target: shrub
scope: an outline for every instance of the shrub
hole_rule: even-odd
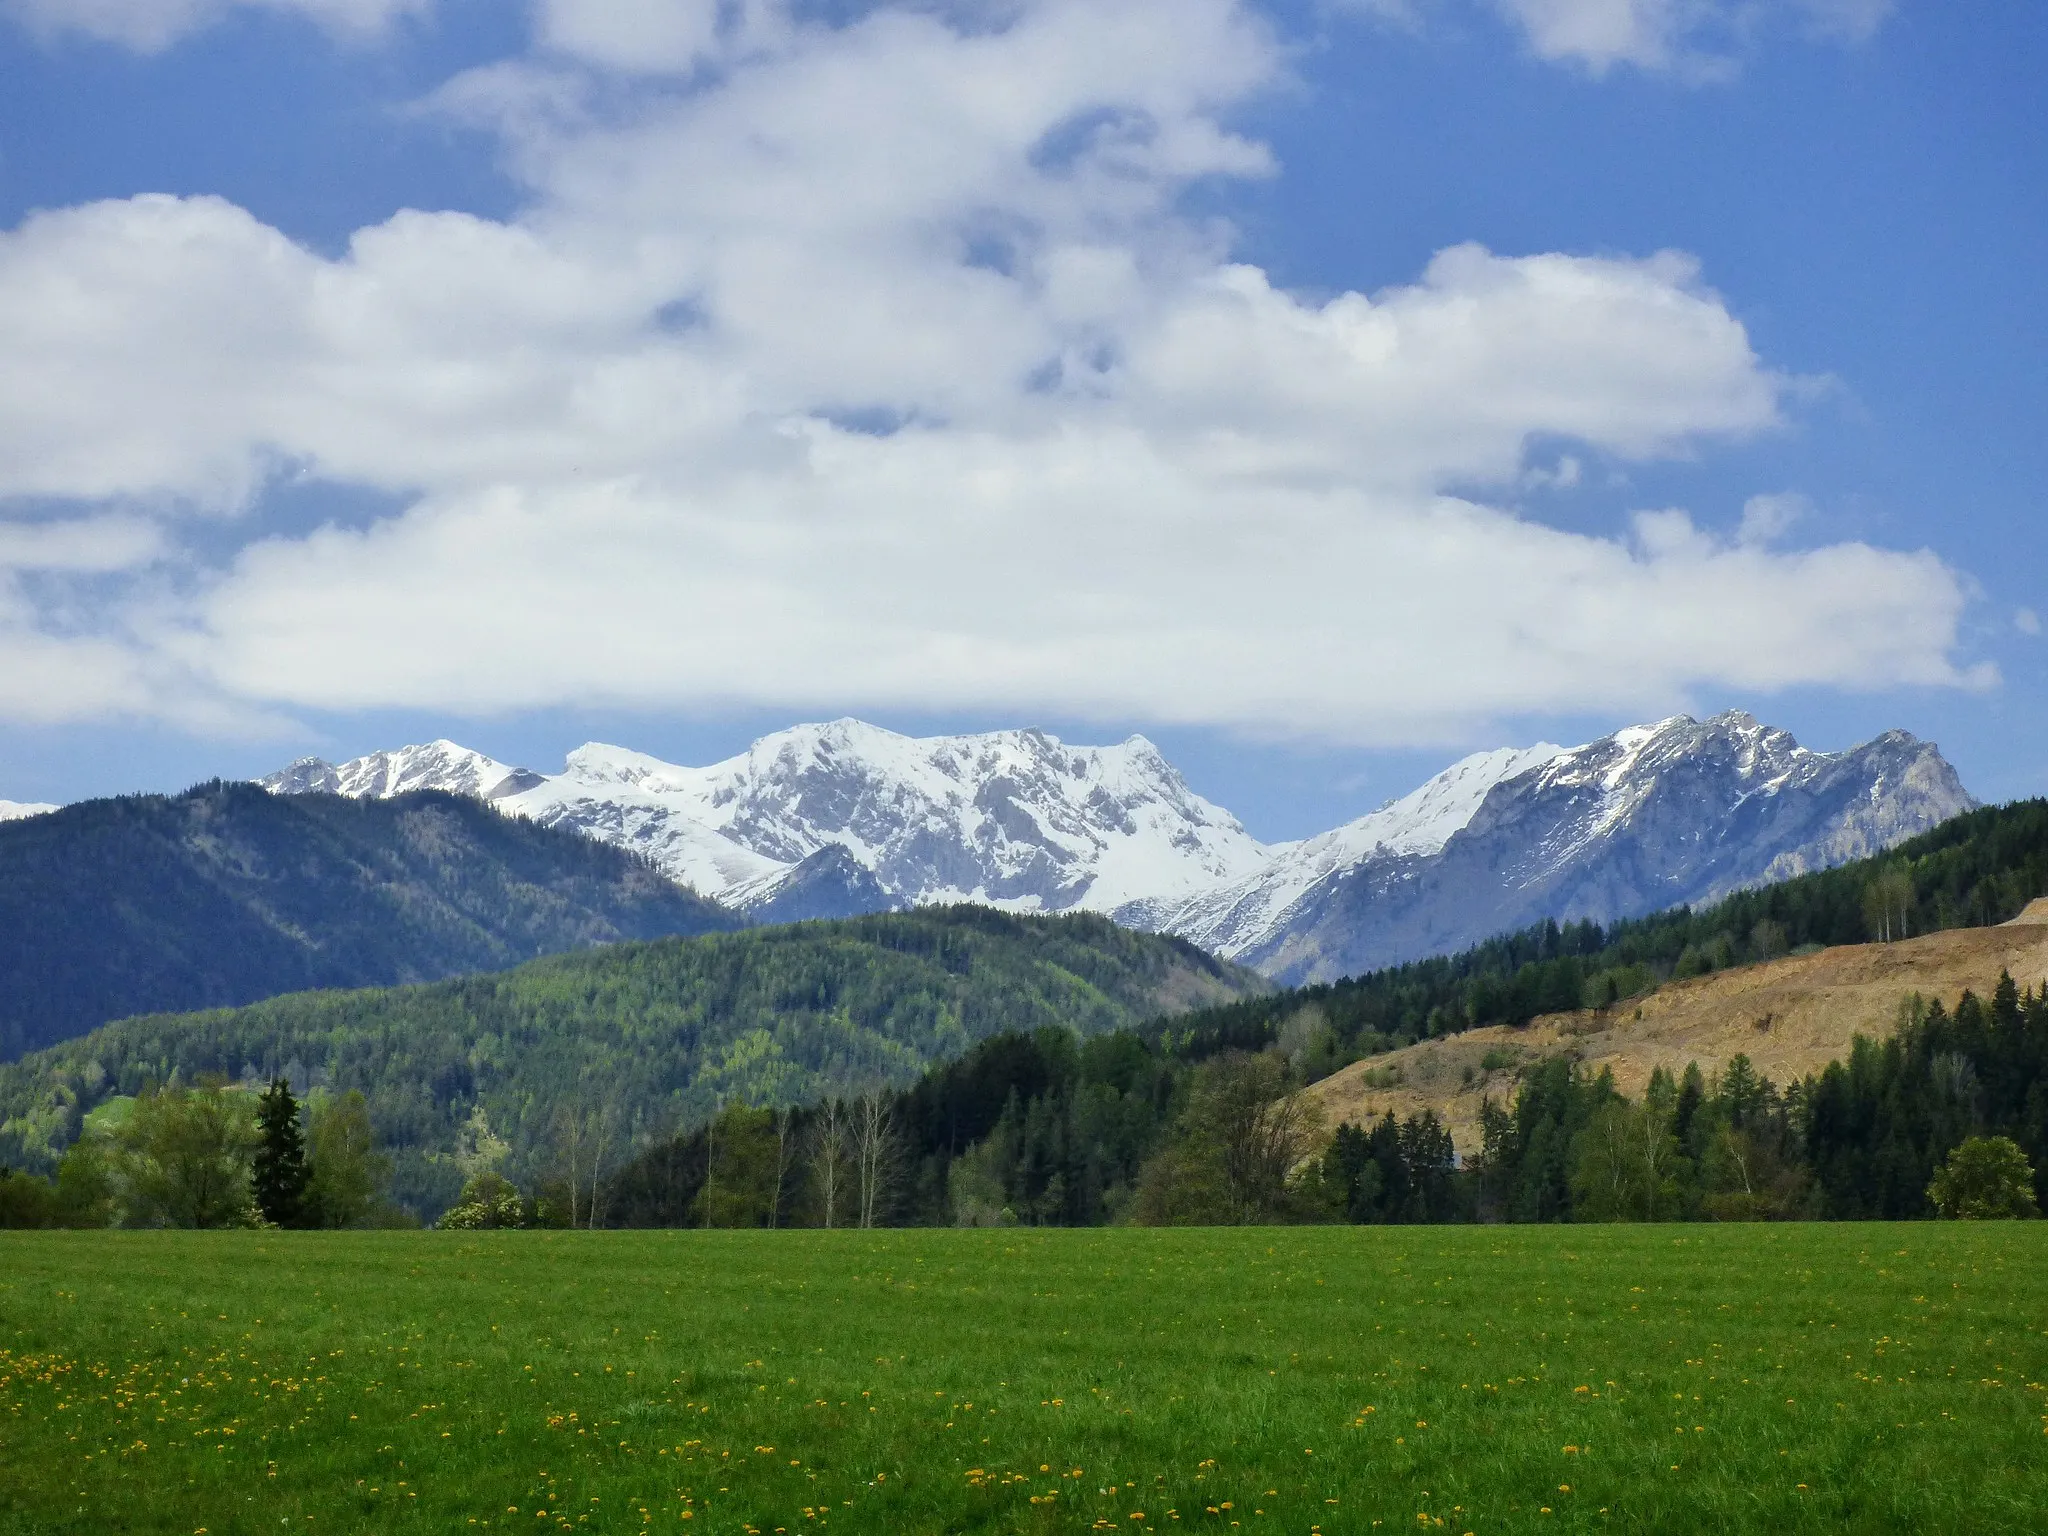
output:
[[[1927,1190],[1942,1218],[1967,1220],[2032,1218],[2039,1214],[2033,1191],[2034,1173],[2021,1148],[2008,1137],[1971,1137],[1955,1148]]]

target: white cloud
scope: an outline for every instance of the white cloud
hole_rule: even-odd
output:
[[[396,16],[425,9],[432,0],[0,0],[0,13],[44,36],[79,34],[146,52],[156,51],[215,22],[238,6],[304,15],[336,33],[365,37],[381,32]]]
[[[28,571],[100,574],[130,570],[152,563],[164,554],[167,546],[161,526],[151,520],[130,515],[115,514],[44,523],[0,523],[0,572]]]
[[[1811,499],[1795,491],[1754,495],[1744,503],[1736,541],[1743,546],[1760,547],[1776,543],[1787,537],[1796,525],[1810,515],[1813,509]]]
[[[533,198],[516,223],[411,212],[359,233],[339,260],[304,251],[225,201],[149,197],[49,212],[0,238],[0,495],[247,511],[257,536],[230,564],[171,579],[145,568],[94,627],[59,621],[27,585],[0,635],[0,712],[149,709],[217,720],[264,708],[498,710],[580,703],[1087,714],[1396,741],[1444,738],[1506,713],[1651,711],[1702,690],[1977,682],[1954,658],[1964,586],[1936,557],[1849,544],[1795,552],[1712,538],[1679,512],[1644,514],[1623,539],[1566,533],[1485,504],[1543,463],[1651,460],[1775,429],[1788,391],[1689,259],[1443,251],[1412,284],[1307,303],[1229,255],[1229,233],[1178,211],[1192,181],[1273,174],[1267,152],[1227,131],[1225,112],[1281,77],[1280,45],[1234,0],[1018,0],[1008,5],[883,11],[835,28],[756,6],[670,54],[672,72],[612,93],[613,62],[590,42],[462,80],[442,98],[499,123]],[[262,536],[263,487],[279,467],[416,498],[369,529]]]
[[[686,72],[715,52],[719,43],[721,0],[540,0],[537,32],[544,45],[595,64],[632,73]]]
[[[1721,75],[1752,34],[1783,21],[1828,41],[1857,42],[1871,37],[1893,8],[1892,0],[1495,0],[1503,12],[1525,32],[1531,51],[1544,60],[1577,62],[1598,75],[1621,63],[1652,70],[1679,69],[1697,76]]]

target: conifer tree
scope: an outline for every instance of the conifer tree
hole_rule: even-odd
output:
[[[265,1220],[283,1228],[301,1225],[308,1172],[299,1120],[299,1106],[284,1078],[275,1078],[258,1102],[259,1140],[254,1157],[254,1188],[257,1204]]]

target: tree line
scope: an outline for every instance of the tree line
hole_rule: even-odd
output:
[[[1656,1071],[1639,1099],[1565,1055],[1529,1067],[1509,1101],[1484,1104],[1481,1145],[1462,1161],[1434,1112],[1328,1128],[1317,1115],[1300,1063],[1280,1047],[1180,1056],[1156,1037],[1125,1031],[1084,1041],[1058,1028],[996,1037],[906,1089],[776,1108],[729,1103],[707,1124],[655,1141],[605,1181],[589,1220],[607,1226],[1083,1225],[1290,1222],[1416,1223],[1921,1218],[1942,1213],[1941,1184],[1959,1151],[1996,1143],[2015,1211],[2048,1197],[2034,1170],[2048,1170],[2048,991],[2023,993],[2005,976],[1988,1002],[1966,992],[1953,1009],[1909,999],[1892,1038],[1856,1040],[1848,1060],[1781,1087],[1739,1055],[1714,1070]],[[534,1218],[504,1207],[505,1225]]]
[[[475,1108],[453,1155],[463,1187],[439,1223],[446,1228],[884,1226],[1909,1219],[1940,1214],[2033,1215],[2047,1193],[2034,1170],[2048,1170],[2048,989],[2023,992],[2005,975],[1987,1002],[1966,991],[1952,1010],[1910,998],[1890,1039],[1857,1039],[1847,1060],[1781,1089],[1738,1054],[1716,1072],[1656,1070],[1639,1100],[1564,1055],[1527,1068],[1511,1101],[1483,1105],[1481,1147],[1462,1162],[1433,1112],[1327,1129],[1285,1050],[1179,1057],[1134,1030],[1084,1040],[1059,1027],[996,1036],[906,1088],[828,1097],[810,1106],[726,1104],[708,1121],[608,1164],[615,1129],[605,1109],[557,1114],[557,1159],[522,1187],[503,1171],[511,1147]],[[349,1226],[405,1220],[383,1195],[389,1171],[360,1093],[300,1105],[281,1079],[257,1097],[220,1083],[152,1089],[78,1139],[51,1178],[0,1172],[0,1226]]]
[[[209,1229],[260,1226],[309,1229],[414,1224],[386,1198],[390,1161],[378,1150],[367,1103],[361,1094],[322,1095],[303,1105],[279,1079],[259,1097],[219,1081],[151,1088],[86,1128],[48,1178],[0,1166],[0,1228],[109,1227]]]

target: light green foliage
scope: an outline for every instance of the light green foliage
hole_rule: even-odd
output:
[[[1409,1531],[1715,1533],[2037,1533],[2048,1496],[2039,1383],[2048,1378],[2048,1226],[1930,1224],[903,1232],[11,1234],[0,1280],[0,1402],[8,1476],[0,1480],[0,1533],[51,1536],[112,1530],[593,1532],[1073,1533],[1101,1529],[1342,1536]]]
[[[317,1227],[345,1228],[369,1225],[380,1207],[390,1174],[390,1159],[378,1151],[366,1098],[360,1091],[351,1090],[337,1098],[329,1096],[315,1100],[310,1117],[305,1204]]]
[[[236,1010],[131,1019],[0,1069],[0,1162],[52,1167],[80,1110],[173,1074],[331,1081],[337,1092],[360,1090],[393,1160],[396,1196],[429,1217],[452,1202],[469,1171],[460,1159],[501,1155],[500,1171],[525,1186],[559,1175],[584,1219],[595,1173],[666,1127],[706,1122],[723,1102],[800,1103],[878,1083],[904,1085],[973,1042],[1007,1030],[1062,1026],[1089,1036],[1143,1023],[1167,997],[1221,999],[1265,989],[1259,978],[1211,960],[1178,940],[1130,932],[1098,917],[1023,918],[961,907],[609,948],[540,960],[517,970],[416,987],[296,994]],[[611,1111],[600,1135],[583,1135],[584,1122],[601,1108]],[[564,1112],[577,1120],[577,1137],[565,1137]]]
[[[2033,1190],[2034,1172],[2020,1147],[2007,1137],[1970,1137],[1955,1148],[1930,1185],[1927,1193],[1943,1217],[1964,1220],[2035,1218],[2039,1213]]]
[[[455,1205],[442,1214],[437,1224],[442,1230],[465,1231],[512,1229],[533,1225],[527,1207],[515,1187],[497,1173],[482,1170],[466,1182]]]
[[[1873,940],[1887,943],[1909,936],[1916,899],[1915,883],[1911,874],[1904,866],[1894,866],[1877,871],[1863,888],[1863,910],[1869,937]]]
[[[1599,1109],[1576,1140],[1578,1155],[1571,1182],[1574,1218],[1581,1221],[1653,1221],[1673,1219],[1681,1213],[1680,1184],[1684,1163],[1670,1113],[1652,1101],[1639,1104],[1616,1100]]]
[[[245,1225],[256,1219],[250,1165],[257,1141],[255,1105],[251,1096],[212,1085],[193,1088],[177,1085],[140,1095],[114,1137],[113,1170],[126,1225],[206,1229]]]

